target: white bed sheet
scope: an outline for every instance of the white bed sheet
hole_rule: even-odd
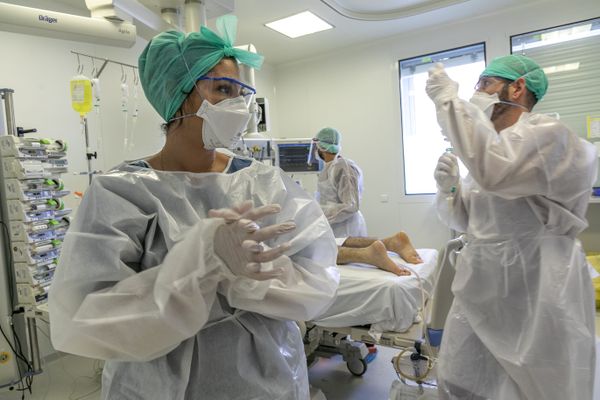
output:
[[[371,330],[377,332],[391,331],[402,332],[408,329],[414,323],[419,308],[422,302],[421,292],[418,281],[415,275],[405,276],[399,276],[366,264],[348,264],[339,266],[341,278],[336,298],[328,310],[313,322],[320,326],[332,328],[372,324]],[[427,293],[431,293],[433,287],[434,273],[437,263],[438,251],[434,249],[416,249],[425,263],[419,264],[407,264],[394,253],[388,253],[391,257],[415,270],[421,278],[423,287]]]

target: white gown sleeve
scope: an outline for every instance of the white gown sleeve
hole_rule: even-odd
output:
[[[461,179],[461,184],[457,185],[456,192],[450,195],[438,191],[436,195],[436,206],[439,218],[443,222],[451,229],[461,233],[467,231],[468,223],[467,203],[468,199],[464,197],[465,192],[464,188],[464,184]]]
[[[558,120],[544,115],[524,113],[517,123],[497,133],[489,119],[475,106],[466,101],[457,98],[438,106],[437,115],[443,132],[451,141],[455,153],[465,164],[474,180],[485,190],[508,199],[532,195],[541,195],[557,201],[567,201],[581,194],[583,190],[590,189],[582,187],[581,173],[589,176],[591,159],[589,147]]]
[[[136,272],[136,263],[143,255],[147,233],[158,230],[156,216],[143,214],[137,207],[98,185],[92,185],[81,204],[75,222],[70,228],[64,243],[59,264],[50,290],[49,301],[52,343],[57,350],[94,358],[145,361],[166,354],[184,340],[196,334],[206,322],[214,299],[223,263],[214,255],[212,238],[220,220],[201,220],[187,232],[184,238],[172,247],[162,262],[147,270]]]
[[[269,200],[281,205],[282,209],[275,217],[275,221],[264,221],[270,224],[293,220],[297,229],[266,243],[267,247],[273,247],[287,241],[292,245],[285,255],[270,263],[262,263],[262,269],[281,268],[285,271],[280,278],[267,281],[254,281],[249,279],[223,280],[219,285],[219,292],[224,294],[232,307],[254,312],[278,319],[302,321],[308,321],[323,313],[334,300],[339,282],[339,272],[336,265],[337,247],[329,224],[317,202],[313,199],[288,177],[282,174],[281,179],[285,188],[284,195]]]

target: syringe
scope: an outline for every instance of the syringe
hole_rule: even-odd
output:
[[[446,199],[449,209],[452,209],[454,201],[454,197],[456,192],[456,186],[451,186],[450,191],[447,196]],[[458,176],[457,166],[453,166],[451,172],[451,176]],[[454,148],[450,147],[445,149],[447,154],[451,154],[453,153],[453,149]]]

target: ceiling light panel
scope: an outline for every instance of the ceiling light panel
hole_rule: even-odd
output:
[[[310,34],[334,28],[334,27],[309,11],[305,11],[298,14],[265,24],[268,27],[290,38],[296,38]]]

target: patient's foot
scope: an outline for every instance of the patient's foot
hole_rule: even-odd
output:
[[[384,270],[401,276],[406,275],[410,275],[410,271],[404,268],[400,265],[396,263],[388,256],[386,247],[382,241],[376,241],[366,248],[366,251],[368,251],[369,257],[370,262],[369,263],[379,268]]]
[[[413,264],[418,264],[423,262],[423,261],[415,249],[412,245],[408,236],[405,232],[401,231],[390,237],[382,240],[387,250],[397,253],[403,259],[407,262]]]

